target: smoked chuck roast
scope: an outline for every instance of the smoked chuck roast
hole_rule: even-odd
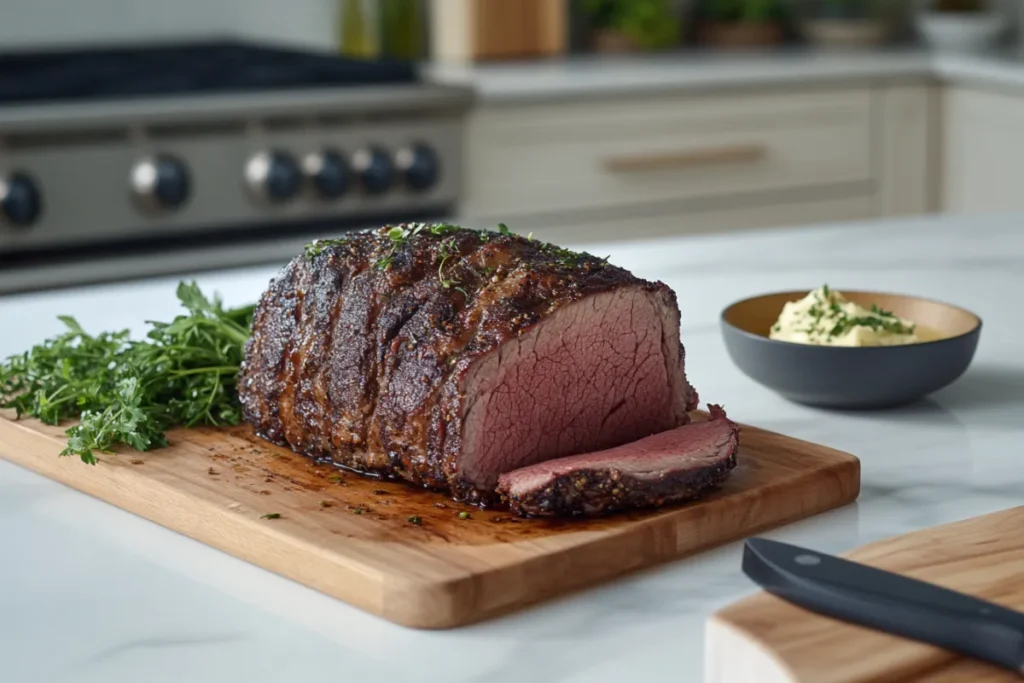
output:
[[[244,419],[264,438],[305,455],[357,470],[449,492],[455,499],[485,506],[499,501],[496,489],[500,474],[562,456],[604,450],[687,424],[699,397],[684,375],[685,355],[679,337],[680,314],[674,292],[666,284],[649,282],[590,254],[573,252],[506,231],[475,231],[448,225],[405,224],[313,243],[279,273],[259,301],[238,380]]]

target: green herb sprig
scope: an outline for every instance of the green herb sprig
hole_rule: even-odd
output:
[[[376,262],[376,267],[381,270],[387,270],[392,264],[398,248],[405,244],[413,237],[425,232],[436,236],[440,236],[461,229],[457,226],[441,223],[435,224],[415,223],[391,227],[387,230],[386,235],[390,242],[389,248]]]
[[[254,305],[225,310],[219,298],[208,300],[194,283],[179,283],[177,297],[187,312],[168,323],[148,322],[150,328],[144,340],[131,340],[127,330],[90,336],[72,316],[59,317],[68,330],[0,363],[0,408],[15,410],[18,417],[30,416],[52,426],[73,418],[80,421],[66,431],[68,442],[61,456],[77,455],[87,464],[96,464],[95,452],[110,452],[121,444],[143,451],[166,445],[165,431],[176,426],[239,424],[241,415],[236,386],[245,343],[249,337]]]
[[[439,254],[441,257],[438,267],[438,278],[443,288],[448,289],[453,287],[458,289],[459,282],[453,279],[444,277],[444,268],[449,259],[459,254],[458,248],[453,239],[441,241],[439,248]]]
[[[312,259],[322,254],[326,249],[344,244],[352,239],[352,235],[347,235],[339,238],[323,239],[318,239],[307,244],[304,248],[304,253],[307,259]]]

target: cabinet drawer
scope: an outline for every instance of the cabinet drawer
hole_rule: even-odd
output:
[[[871,179],[870,137],[871,93],[866,89],[789,94],[667,97],[561,104],[484,107],[471,118],[467,143],[466,210],[469,215],[499,219],[508,216],[627,205],[651,202],[787,189],[863,181]]]
[[[609,216],[583,221],[553,223],[540,218],[534,221],[529,216],[510,221],[510,227],[520,234],[532,233],[535,238],[571,248],[577,244],[610,243],[622,240],[631,241],[686,235],[693,235],[784,226],[823,225],[836,222],[871,219],[878,216],[877,195],[856,195],[841,197],[823,198],[750,206],[733,206],[702,211],[690,210],[679,210],[651,216],[635,216],[619,210],[611,211]],[[477,227],[491,227],[481,222]]]

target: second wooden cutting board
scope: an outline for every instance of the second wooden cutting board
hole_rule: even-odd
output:
[[[591,520],[525,520],[455,505],[439,494],[344,473],[258,439],[248,428],[180,430],[170,433],[170,447],[149,452],[104,456],[95,468],[57,455],[65,444],[63,429],[0,418],[0,456],[176,531],[398,623],[421,628],[446,628],[465,624],[852,502],[860,492],[859,460],[848,454],[751,427],[743,428],[738,466],[723,489],[694,504]]]
[[[1020,681],[1019,677],[997,667],[970,660],[938,648],[816,615],[761,591],[713,615],[708,622],[705,666],[707,683],[942,683],[951,682],[990,683]],[[847,554],[850,559],[941,585],[1024,612],[1024,506],[1013,509],[921,531],[871,544]]]

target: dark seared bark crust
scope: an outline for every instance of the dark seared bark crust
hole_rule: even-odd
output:
[[[385,228],[313,245],[277,275],[259,302],[239,378],[239,391],[244,417],[264,438],[314,458],[326,458],[356,471],[403,479],[418,485],[452,492],[459,499],[480,503],[493,502],[494,492],[478,490],[459,475],[459,459],[464,411],[463,381],[476,360],[527,330],[564,305],[623,286],[637,287],[661,297],[678,317],[675,293],[662,283],[649,283],[590,254],[577,254],[515,235],[447,227],[439,228],[404,226],[405,236],[396,240]],[[680,425],[696,403],[696,393],[684,379],[679,389]]]
[[[510,510],[520,516],[591,516],[628,510],[660,507],[668,504],[689,501],[702,497],[725,482],[736,464],[735,449],[729,455],[712,466],[671,472],[654,479],[640,479],[615,470],[601,469],[581,469],[571,474],[556,477],[549,485],[522,495],[510,495],[506,497]]]

